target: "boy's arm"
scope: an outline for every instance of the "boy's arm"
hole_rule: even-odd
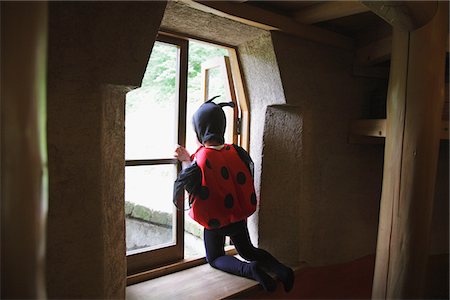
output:
[[[183,147],[179,145],[176,147],[174,155],[182,164],[182,169],[184,169],[191,165],[191,157],[188,151]]]
[[[188,151],[182,146],[178,146],[175,151],[175,156],[182,164],[182,170],[179,174],[174,184],[174,188],[173,201],[176,206],[179,207],[178,203],[183,203],[184,197],[184,189],[191,195],[196,194],[201,185],[202,176],[201,171],[196,162],[191,162],[191,157]]]
[[[196,162],[194,162],[182,170],[178,176],[174,184],[174,188],[173,201],[176,206],[180,207],[179,203],[183,203],[184,199],[184,189],[191,195],[195,195],[198,191],[201,186],[202,176],[201,171]]]
[[[246,150],[245,150],[241,147],[237,145],[233,144],[233,145],[242,161],[245,163],[249,170],[252,176],[253,178],[254,176],[254,164],[251,158]]]

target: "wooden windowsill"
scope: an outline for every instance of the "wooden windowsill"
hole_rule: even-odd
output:
[[[184,260],[157,268],[127,276],[127,285],[131,285],[163,276],[173,273],[185,270],[191,268],[206,264],[206,260],[205,257],[201,257],[197,258],[185,259]],[[237,253],[236,249],[232,246],[228,246],[224,248],[227,255],[236,255]]]
[[[234,298],[244,292],[255,291],[262,288],[256,281],[241,277],[229,274],[213,268],[208,264],[204,264],[199,266],[188,269],[129,286],[126,289],[126,300],[151,299],[223,299]]]
[[[156,299],[160,300],[169,299],[200,299],[204,300],[213,299],[235,299],[263,289],[257,281],[234,275],[215,269],[205,262],[205,263],[186,269],[172,270],[172,274],[160,275],[159,271],[153,270],[155,274],[160,276],[144,281],[140,281],[137,283],[130,283],[126,288],[126,300]],[[294,273],[308,266],[307,262],[300,262],[297,266],[293,267]],[[233,247],[227,251],[227,255],[233,255],[242,260]],[[275,279],[275,274],[271,274]]]

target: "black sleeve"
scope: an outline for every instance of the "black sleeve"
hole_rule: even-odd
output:
[[[245,163],[249,170],[252,176],[253,178],[254,176],[254,164],[251,158],[246,150],[245,150],[241,147],[237,145],[233,144],[233,145],[242,161]]]
[[[183,203],[184,199],[184,189],[191,195],[195,195],[198,191],[201,185],[202,177],[201,171],[196,162],[193,162],[190,166],[182,170],[178,176],[174,184],[173,202],[178,209],[181,203]]]

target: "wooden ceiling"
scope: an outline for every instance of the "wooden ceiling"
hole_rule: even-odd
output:
[[[330,1],[260,1],[235,0],[223,1],[179,0],[194,8],[267,30],[277,30],[309,40],[337,47],[355,51],[357,65],[364,66],[380,65],[385,67],[385,62],[389,60],[390,56],[392,37],[392,25],[408,30],[412,30],[424,24],[438,7],[427,1],[376,1],[364,0]]]
[[[381,38],[390,34],[391,29],[391,25],[375,14],[361,1],[255,1],[234,0],[230,1],[183,1],[198,4],[196,8],[205,10],[210,9],[209,12],[223,13],[224,15],[239,21],[247,22],[249,24],[259,26],[261,28],[270,30],[275,28],[286,32],[295,34],[296,30],[291,27],[297,27],[306,29],[323,29],[318,32],[331,32],[336,34],[335,37],[350,38],[352,46],[359,46],[366,45],[371,39],[376,40]]]
[[[375,14],[366,6],[361,1],[247,1],[248,5],[265,9],[290,18],[299,23],[304,24],[309,24],[347,36],[355,40],[356,45],[367,44],[371,37],[375,40],[381,37],[389,35],[391,30],[391,25]]]

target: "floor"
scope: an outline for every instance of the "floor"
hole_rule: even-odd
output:
[[[369,255],[347,263],[321,267],[310,267],[301,269],[296,272],[296,281],[293,290],[289,293],[285,293],[279,284],[275,292],[270,294],[261,290],[247,292],[239,296],[239,299],[371,299],[371,293],[375,259],[375,255]],[[448,254],[430,256],[429,260],[426,283],[425,299],[449,299],[449,259]]]
[[[296,271],[296,276],[294,288],[290,293],[285,293],[280,283],[276,291],[270,294],[263,291],[248,292],[240,295],[239,299],[370,299],[371,295],[372,277],[374,266],[374,256],[370,255],[345,264],[340,264],[322,267],[307,267]]]

